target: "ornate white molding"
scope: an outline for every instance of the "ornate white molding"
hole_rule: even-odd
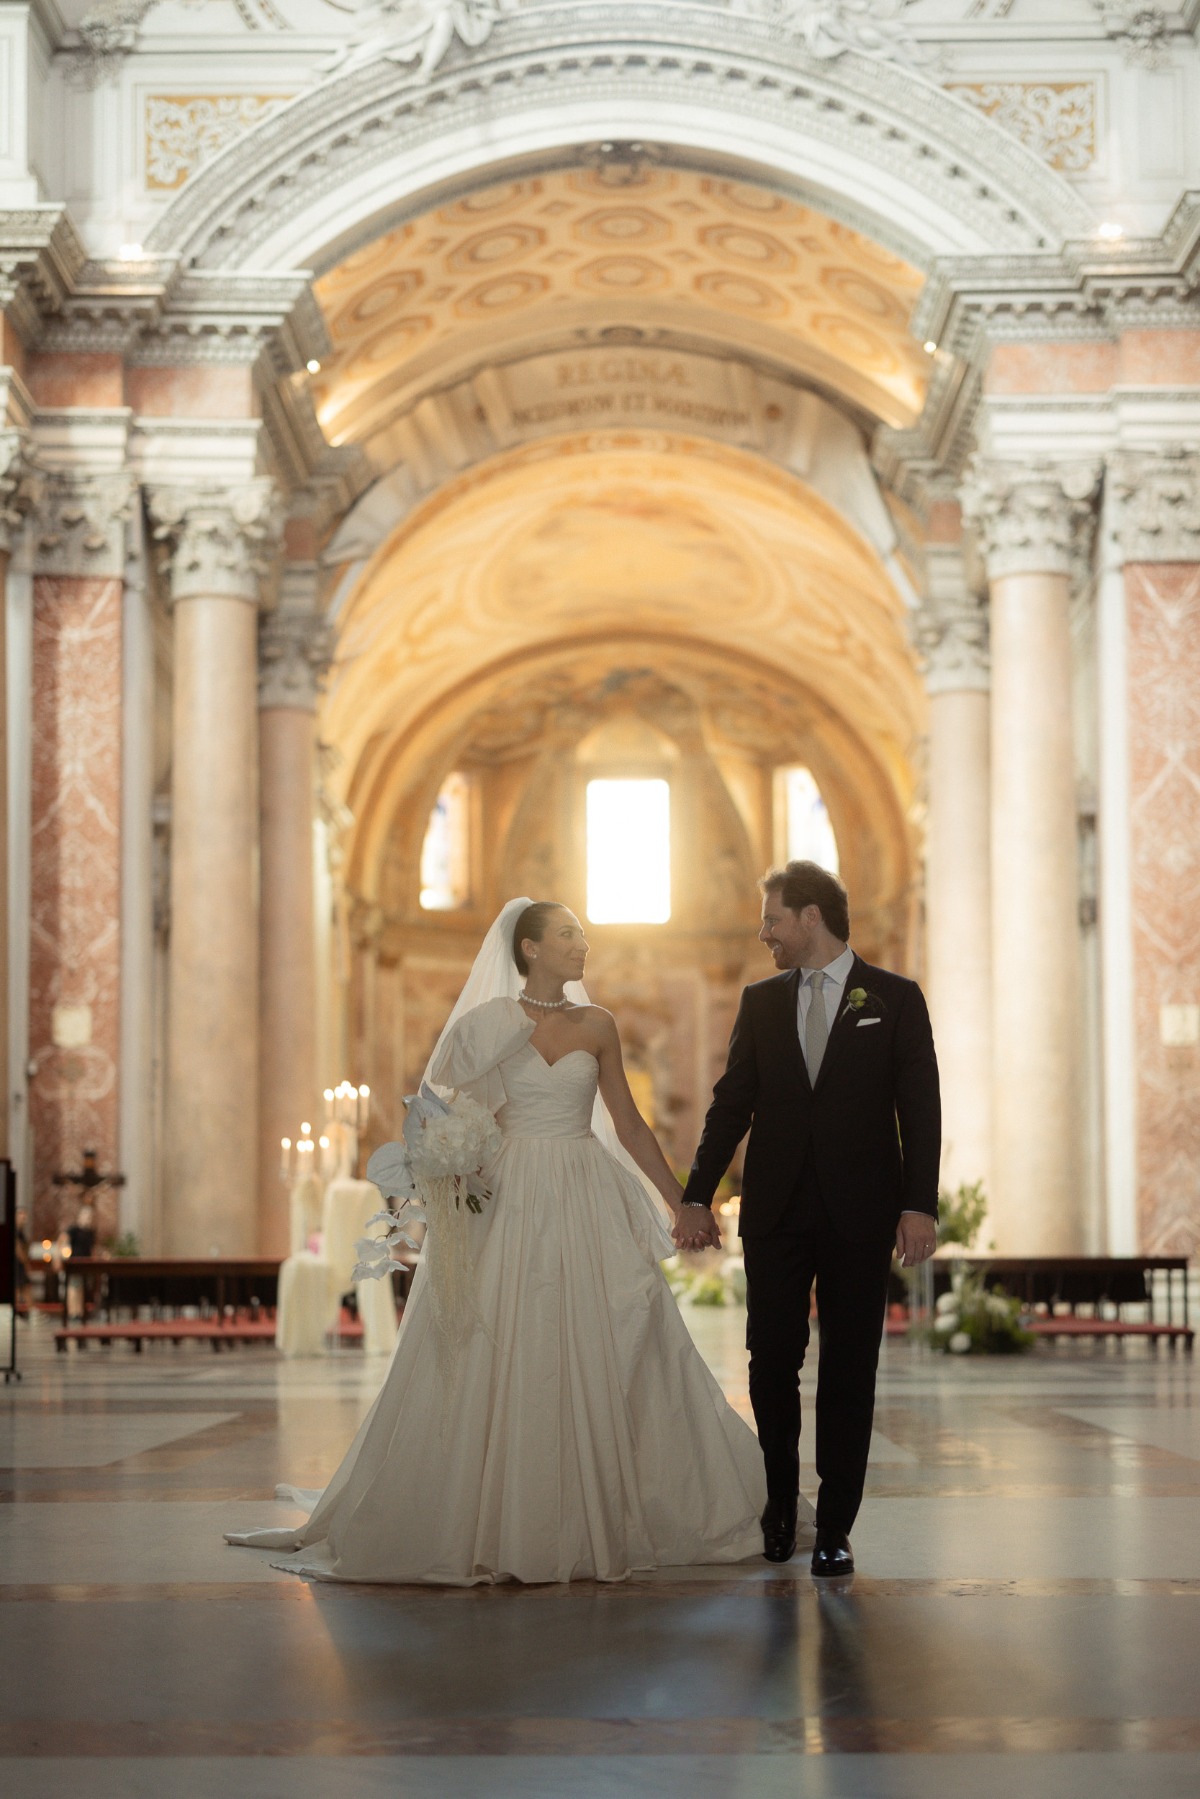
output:
[[[926,581],[922,604],[912,616],[912,638],[922,662],[926,688],[930,695],[963,690],[987,691],[991,686],[989,616],[986,601],[971,593],[967,584],[961,547],[935,545],[925,547]]]
[[[1093,8],[1101,17],[1106,35],[1121,45],[1126,64],[1151,69],[1162,68],[1169,62],[1172,37],[1180,30],[1180,15],[1176,12],[1170,14],[1154,0],[1092,0]]]
[[[1095,80],[1036,81],[1008,79],[992,81],[958,81],[945,83],[946,89],[1010,132],[1055,169],[1077,175],[1090,167],[1097,155],[1097,84]]]
[[[1064,574],[1076,578],[1090,553],[1101,472],[1100,461],[1006,463],[994,460],[978,460],[972,465],[961,491],[964,518],[976,528],[991,580],[1022,573]]]
[[[325,620],[318,615],[280,609],[262,615],[259,628],[259,706],[262,710],[281,708],[315,711],[322,683],[332,660],[332,632]]]
[[[235,598],[256,606],[264,600],[266,585],[275,572],[282,532],[283,511],[277,487],[269,479],[258,477],[234,489],[216,485],[151,489],[148,498],[155,539],[167,546],[172,603],[194,598]]]
[[[179,189],[197,169],[287,101],[291,94],[241,92],[197,94],[146,94],[144,101],[143,124],[146,187],[149,192],[164,193]]]
[[[1120,452],[1111,460],[1109,477],[1120,504],[1119,533],[1125,562],[1173,562],[1200,563],[1200,449],[1142,453]]]
[[[633,135],[655,140],[673,109],[726,122],[724,131],[705,132],[705,141],[744,139],[746,161],[761,159],[770,136],[794,144],[797,193],[805,189],[806,143],[835,153],[819,157],[825,209],[855,211],[847,222],[885,235],[902,253],[927,255],[940,228],[942,248],[985,242],[1013,251],[1055,246],[1089,228],[1090,213],[1083,199],[1035,154],[911,69],[855,48],[824,59],[786,37],[777,15],[679,0],[654,7],[645,0],[557,0],[556,4],[520,5],[469,58],[456,46],[424,85],[384,60],[336,77],[248,133],[195,176],[155,224],[148,243],[202,268],[241,267],[263,250],[296,263],[318,254],[329,228],[304,221],[328,213],[332,194],[372,191],[361,223],[378,231],[379,193],[390,186],[398,214],[406,187],[440,144],[461,143],[479,131],[481,107],[487,110],[489,159],[529,152],[528,119],[537,114],[543,146],[560,127],[563,148],[545,153],[557,166],[577,150],[580,126],[593,138],[607,113],[610,136],[629,136],[632,119],[643,118]],[[873,213],[836,191],[828,173],[846,160],[878,169],[878,204]],[[903,222],[885,189],[901,180],[919,200]],[[342,208],[341,228],[350,235],[357,221]],[[371,176],[395,164],[397,180]]]
[[[124,574],[126,559],[126,527],[132,512],[137,488],[131,475],[125,470],[97,474],[76,470],[55,472],[37,478],[34,493],[34,573],[64,577],[118,577]]]

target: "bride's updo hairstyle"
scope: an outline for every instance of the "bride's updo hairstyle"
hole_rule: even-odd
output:
[[[526,939],[539,942],[543,938],[550,915],[555,911],[564,909],[561,902],[536,901],[527,906],[518,917],[513,932],[512,952],[519,974],[527,977],[529,973],[528,963],[521,946]]]

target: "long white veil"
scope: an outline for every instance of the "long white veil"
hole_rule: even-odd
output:
[[[532,901],[524,895],[507,902],[487,932],[471,970],[439,1036],[422,1078],[430,1082],[432,1069],[452,1028],[465,1013],[498,996],[518,1000],[525,984],[513,958],[513,931],[519,916]],[[614,1122],[598,1093],[593,1108],[592,1131],[603,1146],[636,1181],[652,1220],[652,1240],[661,1258],[677,1253],[670,1234],[670,1212],[617,1139]],[[591,1004],[583,982],[571,982],[564,987],[565,996],[578,1006]]]

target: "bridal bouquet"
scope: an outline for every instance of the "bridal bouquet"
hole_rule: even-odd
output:
[[[403,1142],[385,1144],[374,1152],[367,1163],[366,1177],[377,1185],[385,1200],[401,1199],[398,1209],[385,1208],[367,1222],[386,1226],[382,1234],[357,1241],[354,1280],[383,1278],[393,1270],[392,1249],[401,1243],[418,1248],[407,1227],[422,1221],[436,1233],[450,1231],[454,1215],[464,1208],[478,1214],[491,1196],[480,1171],[498,1150],[502,1136],[491,1112],[461,1093],[447,1104],[424,1083],[417,1095],[407,1097]]]

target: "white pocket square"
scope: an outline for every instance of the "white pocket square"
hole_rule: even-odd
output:
[[[883,1022],[879,1017],[861,1019],[857,1021],[857,1028],[864,1028],[868,1026],[877,1025]]]

